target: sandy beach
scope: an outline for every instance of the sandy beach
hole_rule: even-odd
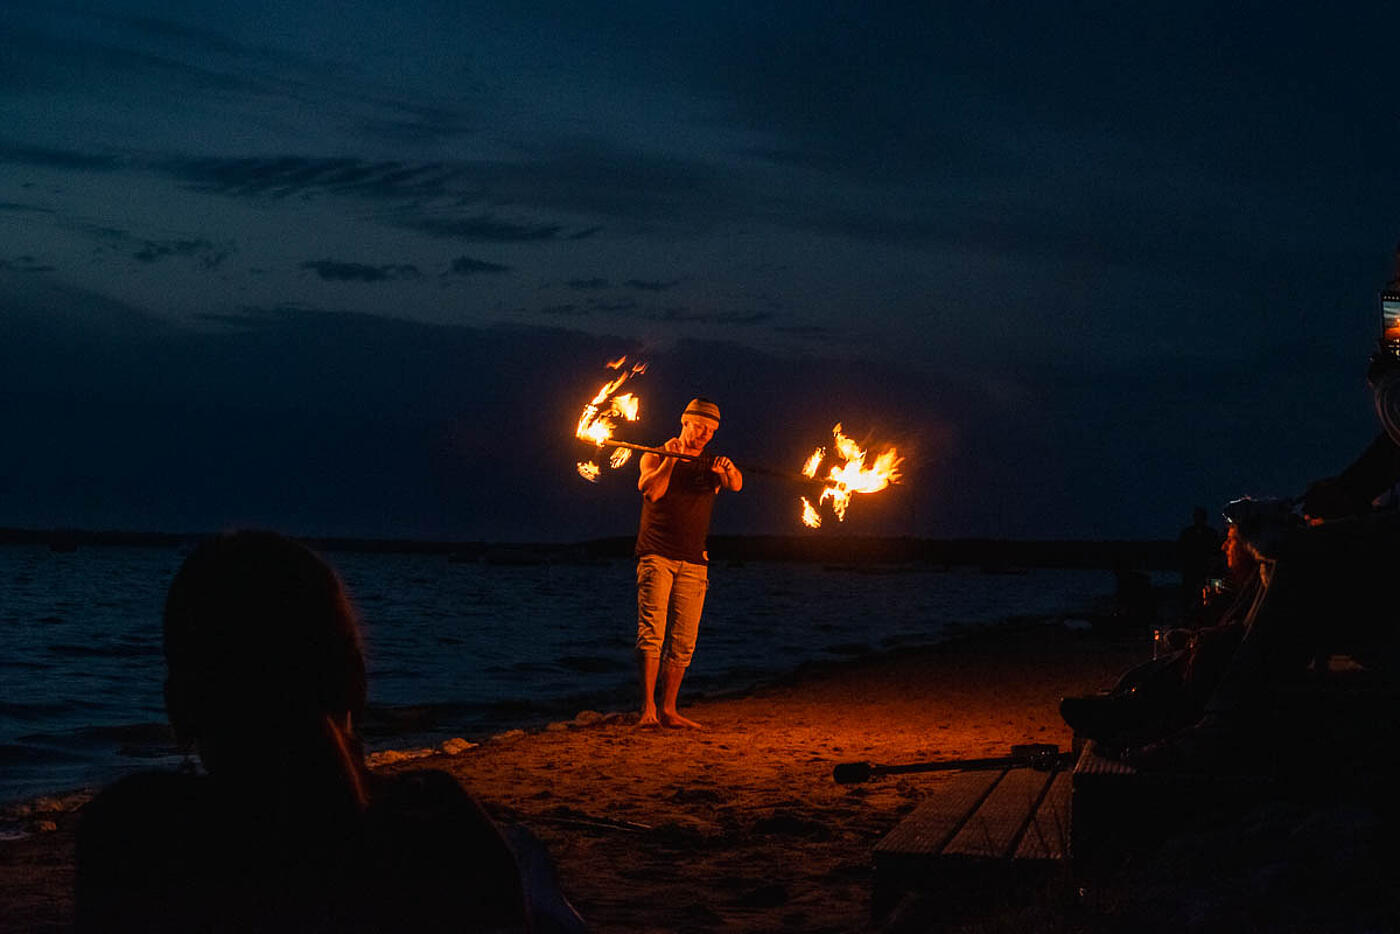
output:
[[[547,844],[568,896],[597,932],[844,932],[1205,931],[1400,931],[1400,906],[1389,873],[1389,843],[1396,816],[1386,797],[1272,799],[1225,814],[1203,814],[1158,848],[1103,877],[1089,878],[1066,867],[1047,881],[964,892],[956,905],[932,896],[914,900],[881,925],[871,924],[872,848],[912,809],[949,779],[934,773],[889,776],[858,785],[834,784],[834,764],[861,760],[889,764],[1005,754],[1013,743],[1042,742],[1069,748],[1072,735],[1056,713],[1060,696],[1099,689],[1148,653],[1143,639],[1110,640],[1058,619],[1026,619],[968,631],[941,645],[807,666],[782,681],[742,695],[699,699],[684,709],[708,728],[701,732],[636,727],[632,711],[590,711],[537,731],[503,733],[476,745],[456,741],[379,769],[438,768],[454,774],[499,820],[525,826]],[[0,931],[64,931],[72,919],[73,841],[83,795],[40,801],[26,817],[32,835],[0,842]]]
[[[932,774],[890,778],[855,786],[838,786],[830,776],[835,763],[856,760],[891,763],[1004,754],[1013,742],[1049,742],[1067,749],[1072,737],[1056,713],[1059,696],[1100,687],[1144,654],[1145,645],[1110,642],[1052,620],[1032,620],[971,632],[940,646],[811,666],[777,684],[740,696],[696,700],[686,711],[708,728],[702,732],[635,728],[631,711],[589,712],[537,732],[504,734],[455,755],[440,754],[383,768],[442,768],[456,775],[498,818],[523,824],[543,840],[556,860],[567,896],[598,931],[853,931],[868,924],[872,846],[926,795],[935,793],[940,779]],[[12,930],[63,930],[71,917],[72,852],[77,813],[34,813],[56,829],[0,844],[0,926]]]

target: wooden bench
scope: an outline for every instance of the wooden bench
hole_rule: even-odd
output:
[[[1007,873],[1036,872],[1065,860],[1070,831],[1071,774],[1065,768],[1048,771],[1020,767],[1001,770],[957,772],[930,786],[930,796],[876,845],[874,852],[875,878],[872,909],[877,918],[886,914],[905,892],[936,893],[950,898],[1004,883]]]

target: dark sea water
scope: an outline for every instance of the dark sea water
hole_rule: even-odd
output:
[[[633,707],[634,566],[626,559],[592,565],[453,563],[443,556],[329,553],[361,615],[369,667],[371,708],[364,727],[369,749],[404,747],[459,736],[476,741],[507,728],[538,726],[585,710],[621,710]],[[175,760],[163,706],[160,619],[165,592],[184,555],[175,549],[91,548],[60,554],[45,547],[0,546],[0,803],[101,784],[125,772]],[[939,641],[953,625],[986,623],[1011,616],[1072,613],[1112,590],[1112,576],[1104,571],[1035,570],[1016,574],[984,574],[975,570],[829,569],[813,564],[767,562],[731,567],[715,563],[696,657],[685,684],[686,695],[738,689],[792,670],[799,664]]]

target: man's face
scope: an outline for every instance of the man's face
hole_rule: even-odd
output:
[[[682,426],[681,441],[689,449],[695,451],[701,451],[713,436],[716,427],[714,423],[708,420],[691,416],[682,416],[681,422]]]

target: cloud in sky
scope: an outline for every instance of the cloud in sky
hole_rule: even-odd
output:
[[[0,211],[23,213],[33,213],[50,214],[54,213],[52,209],[27,204],[11,202],[0,202]]]
[[[641,316],[649,320],[661,322],[689,322],[746,326],[768,323],[773,319],[772,313],[751,311],[747,312],[710,312],[697,310],[682,306],[673,306],[644,312]]]
[[[465,275],[498,274],[510,271],[511,267],[462,255],[452,260],[448,273],[461,276]]]
[[[137,0],[104,5],[18,0],[7,8],[0,71],[0,260],[7,307],[41,284],[101,298],[152,320],[290,340],[377,316],[424,328],[528,327],[542,355],[612,339],[644,346],[701,348],[718,371],[732,351],[798,378],[810,354],[855,360],[864,373],[898,372],[911,389],[897,403],[948,409],[947,421],[1001,417],[1008,436],[1035,428],[1034,449],[1065,488],[1093,494],[1081,478],[1107,461],[1199,464],[1193,480],[1161,479],[1164,499],[1206,500],[1239,492],[1226,465],[1246,461],[1265,476],[1280,448],[1235,445],[1238,407],[1277,404],[1230,389],[1225,373],[1297,398],[1300,422],[1316,427],[1353,377],[1374,336],[1374,294],[1386,275],[1400,181],[1392,166],[1400,125],[1385,114],[1395,10],[1375,3],[1326,19],[1288,10],[1156,3],[1011,10],[993,5],[606,5],[545,0],[527,5],[194,3],[178,7]],[[1016,496],[1050,482],[987,463],[959,474],[961,485],[998,484],[1047,530],[1066,513]],[[1038,419],[939,395],[949,385],[998,387],[1037,404]],[[730,374],[777,412],[796,389],[756,377],[757,367]],[[1026,454],[960,422],[969,450],[1019,464]],[[1141,530],[1123,496],[1106,524]],[[1147,428],[1163,411],[1180,434],[1158,438]],[[1285,358],[1303,395],[1277,385]],[[1052,450],[1054,437],[1093,454]],[[1192,391],[1194,373],[1221,398]],[[317,316],[320,307],[367,318]]]
[[[172,159],[161,168],[199,190],[233,196],[280,198],[334,195],[398,199],[436,196],[454,192],[454,183],[462,182],[462,170],[439,163],[406,164],[396,161],[366,162],[362,160],[285,155],[276,157]]]
[[[204,238],[191,240],[146,241],[133,257],[141,262],[150,263],[169,257],[194,257],[207,269],[217,268],[230,254],[232,249],[225,247],[219,247]]]
[[[1329,450],[1365,442],[1370,419],[1324,378],[1301,378],[1286,361],[1248,360],[1257,380],[1241,382],[1234,362],[1172,368],[1169,407],[1128,367],[1070,373],[1054,365],[1016,375],[1017,393],[951,380],[933,381],[899,368],[873,373],[858,360],[774,357],[735,345],[684,341],[664,350],[557,329],[445,326],[292,307],[247,308],[187,325],[155,319],[89,295],[35,286],[28,276],[20,300],[0,322],[0,392],[12,445],[33,455],[0,462],[0,511],[14,524],[197,529],[257,520],[311,534],[361,534],[530,540],[626,533],[635,521],[635,493],[629,478],[591,488],[573,476],[572,425],[605,360],[624,352],[650,361],[636,438],[662,438],[690,396],[718,397],[727,414],[719,449],[759,464],[794,464],[829,433],[835,411],[851,430],[902,443],[910,453],[910,483],[896,492],[898,508],[853,510],[852,531],[906,532],[918,516],[963,533],[1030,535],[1045,527],[1087,537],[1124,531],[1106,517],[1139,513],[1154,526],[1174,529],[1193,500],[1163,499],[1153,477],[1111,467],[1121,456],[1143,465],[1169,459],[1190,492],[1209,487],[1212,462],[1174,453],[1183,434],[1205,432],[1203,451],[1258,449],[1268,470],[1230,476],[1255,492],[1330,467]],[[795,531],[791,490],[757,476],[717,518],[716,532]],[[1339,418],[1297,421],[1303,399],[1321,393]],[[1202,424],[1200,413],[1213,407],[1258,415]],[[1147,406],[1153,424],[1126,432]],[[1316,443],[1299,447],[1290,438],[1302,430]]]
[[[300,268],[313,270],[320,278],[328,281],[377,283],[405,279],[417,279],[420,275],[418,268],[411,264],[396,264],[372,265],[360,263],[337,261],[328,259],[303,262]]]
[[[19,166],[88,171],[108,171],[120,169],[127,163],[125,159],[112,155],[61,148],[28,144],[0,138],[0,163]]]
[[[421,231],[432,237],[484,242],[498,242],[503,243],[540,241],[556,239],[563,230],[562,225],[545,223],[541,224],[507,221],[491,215],[482,214],[468,217],[421,217],[405,221],[404,226]]]
[[[631,300],[611,301],[598,301],[594,300],[589,302],[590,309],[602,312],[625,312],[633,310],[637,307],[637,303]]]
[[[0,270],[12,270],[20,272],[31,272],[36,273],[53,272],[55,267],[38,262],[33,256],[23,255],[12,259],[0,258]]]

